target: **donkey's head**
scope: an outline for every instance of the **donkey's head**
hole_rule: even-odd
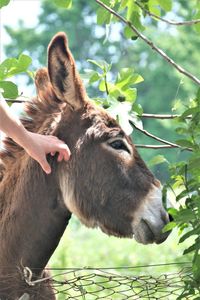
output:
[[[75,67],[74,60],[68,46],[67,38],[64,33],[59,33],[54,37],[49,46],[48,53],[48,72],[43,69],[37,72],[36,83],[40,99],[47,97],[56,99],[57,104],[60,108],[60,113],[54,121],[54,134],[66,142],[70,147],[72,154],[70,161],[60,163],[56,172],[64,202],[69,211],[73,213],[86,225],[90,227],[100,227],[103,232],[120,237],[134,237],[139,242],[144,244],[156,242],[161,243],[167,238],[168,234],[162,234],[162,228],[170,220],[162,205],[162,196],[160,184],[155,178],[140,157],[130,138],[124,132],[117,122],[104,110],[98,107],[89,100]]]

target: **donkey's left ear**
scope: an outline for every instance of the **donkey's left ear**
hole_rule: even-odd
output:
[[[68,47],[68,42],[65,33],[60,32],[52,40],[48,48],[48,69],[50,80],[56,95],[60,100],[69,104],[72,108],[76,110],[80,108],[84,105],[86,94],[85,90],[79,75],[76,70],[75,62],[72,55]]]

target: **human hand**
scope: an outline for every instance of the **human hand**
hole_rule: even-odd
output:
[[[22,146],[28,154],[40,164],[45,173],[50,174],[51,172],[51,168],[48,162],[47,163],[46,155],[50,153],[51,155],[55,155],[56,152],[58,152],[58,159],[57,159],[59,162],[63,160],[67,161],[70,157],[71,153],[67,145],[56,137],[51,135],[43,135],[26,131],[26,136],[23,140],[23,144],[21,144]]]

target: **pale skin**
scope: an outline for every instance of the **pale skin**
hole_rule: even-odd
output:
[[[58,151],[58,157],[57,159],[59,162],[63,160],[67,161],[70,157],[70,151],[67,145],[56,137],[51,135],[43,135],[31,132],[25,129],[25,128],[20,121],[11,111],[5,100],[0,100],[0,130],[15,141],[18,144],[34,159],[40,164],[45,173],[50,174],[52,169],[47,161],[46,155],[49,154],[53,155]]]

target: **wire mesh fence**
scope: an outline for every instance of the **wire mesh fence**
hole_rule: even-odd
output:
[[[162,274],[157,276],[151,275],[139,275],[137,276],[134,274],[135,268],[113,269],[86,269],[68,270],[59,275],[60,279],[54,277],[52,283],[54,287],[55,293],[61,296],[60,299],[85,299],[89,300],[106,299],[108,300],[113,299],[121,300],[128,299],[134,300],[141,299],[171,299],[169,300],[177,299],[183,291],[184,287],[184,283],[191,275],[191,270],[188,266],[175,273]]]
[[[164,271],[169,270],[169,266],[172,267],[176,264],[163,264],[161,265],[131,267],[109,268],[81,268],[49,269],[53,275],[46,279],[53,287],[55,294],[59,300],[71,299],[84,300],[96,300],[100,299],[113,300],[122,300],[127,299],[136,300],[140,299],[143,300],[148,299],[152,300],[157,299],[174,300],[179,298],[183,293],[186,282],[192,279],[191,268],[189,264],[180,264],[176,272]],[[28,275],[26,280],[28,284],[35,284]],[[183,299],[194,299],[192,296],[188,296]],[[155,268],[157,269],[155,273]]]
[[[32,280],[32,271],[28,268],[24,268],[24,279],[27,285],[33,287],[41,284],[51,285],[58,300],[97,300],[101,299],[112,300],[123,300],[127,299],[136,300],[154,300],[158,299],[169,300],[173,300],[178,299],[183,293],[186,283],[192,279],[191,265],[189,264],[184,263],[177,266],[177,264],[167,264],[146,266],[130,267],[108,268],[76,268],[48,269],[51,273],[50,277]],[[20,300],[27,300],[31,299],[27,293],[22,294]],[[180,299],[197,299],[192,296],[187,296]],[[174,270],[174,265],[176,265],[176,271],[169,271],[169,266]]]

